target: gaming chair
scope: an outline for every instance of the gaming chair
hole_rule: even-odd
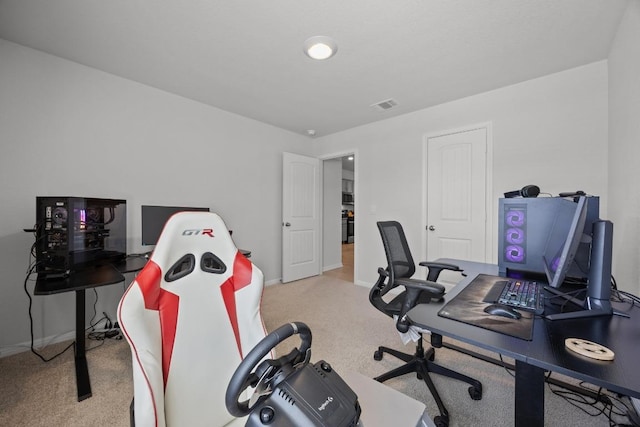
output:
[[[124,294],[118,308],[118,319],[123,333],[131,348],[133,366],[134,400],[132,410],[132,421],[137,427],[152,426],[219,426],[244,425],[246,419],[232,417],[225,407],[225,392],[232,375],[244,357],[266,334],[260,312],[260,305],[263,289],[263,274],[249,259],[242,255],[236,247],[223,220],[217,214],[206,212],[180,212],[172,216],[165,225],[151,258]]]

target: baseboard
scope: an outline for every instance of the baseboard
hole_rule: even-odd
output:
[[[34,340],[34,348],[38,350],[46,346],[69,340],[75,339],[75,331],[71,331],[59,335],[55,335]],[[31,341],[20,343],[2,347],[0,347],[0,358],[6,357],[28,351],[31,349]]]
[[[281,278],[280,278],[272,280],[268,281],[267,280],[264,284],[265,286],[269,286],[277,284],[281,284],[282,283]]]
[[[338,264],[331,265],[329,266],[323,267],[323,272],[324,272],[335,269],[342,268],[344,265],[342,263],[338,263]]]

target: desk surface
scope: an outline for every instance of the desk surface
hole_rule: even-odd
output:
[[[628,314],[630,318],[618,316],[570,320],[550,321],[540,317],[535,319],[532,342],[524,340],[438,316],[437,312],[471,282],[476,275],[480,273],[498,275],[498,268],[494,265],[447,259],[441,261],[459,265],[467,276],[445,296],[442,302],[419,305],[408,312],[409,319],[414,323],[441,335],[450,337],[512,358],[543,369],[564,374],[625,395],[640,398],[640,370],[635,368],[638,362],[638,343],[640,339],[640,309],[632,308],[630,304],[612,303],[615,309]],[[615,359],[610,362],[597,361],[576,354],[565,348],[564,339],[573,337],[584,339],[599,343],[611,349],[615,354]]]
[[[38,275],[34,291],[34,295],[47,295],[80,290],[114,284],[126,280],[122,273],[127,273],[141,270],[148,260],[143,257],[128,257],[125,259],[115,263],[96,266],[92,266],[74,272],[65,278],[48,279]]]
[[[104,265],[77,271],[65,278],[53,279],[49,279],[38,276],[34,290],[34,295],[48,295],[79,290],[118,283],[124,280],[124,276],[112,265]]]

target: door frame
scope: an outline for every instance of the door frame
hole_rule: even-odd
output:
[[[358,167],[359,157],[357,149],[353,148],[327,154],[317,157],[322,162],[351,155],[354,155],[354,206],[358,206],[358,186],[359,188]],[[358,249],[358,245],[354,240],[354,283],[356,283],[356,279],[358,276],[358,265],[357,256],[359,251]],[[323,214],[324,198],[324,168],[320,167],[323,196],[321,198],[320,213]],[[324,266],[324,246],[322,240],[321,245],[321,254],[320,262],[322,271]],[[357,236],[359,228],[359,220],[355,218],[354,225],[354,235]],[[321,216],[321,234],[324,238],[324,218]]]
[[[485,227],[485,258],[487,263],[497,263],[496,244],[494,241],[495,231],[495,213],[497,205],[493,192],[493,122],[483,122],[477,124],[464,126],[430,133],[423,135],[422,147],[423,151],[422,176],[422,213],[421,218],[422,224],[422,247],[421,260],[428,260],[427,247],[428,231],[427,211],[428,199],[427,179],[428,143],[429,139],[439,137],[481,129],[486,129],[487,138],[485,164],[486,168],[485,185],[485,216],[486,220]]]

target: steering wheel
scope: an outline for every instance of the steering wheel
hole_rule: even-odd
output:
[[[304,366],[310,359],[310,349],[312,337],[309,327],[301,322],[293,322],[281,326],[261,340],[249,353],[240,364],[234,373],[226,390],[225,401],[228,412],[237,417],[247,416],[258,405],[266,399],[280,382],[286,378],[301,365]],[[266,359],[260,362],[268,353],[280,343],[295,334],[300,334],[301,344],[299,348],[295,348],[288,354],[277,359]],[[249,387],[255,388],[253,394],[249,400],[239,402],[240,394]]]

